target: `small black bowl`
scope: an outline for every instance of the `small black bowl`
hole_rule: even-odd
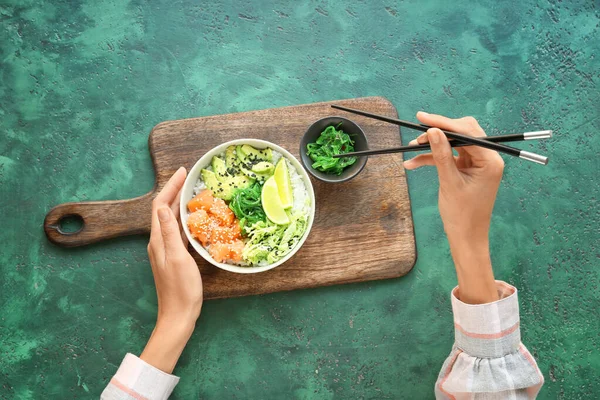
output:
[[[341,175],[328,174],[312,168],[313,161],[307,154],[307,144],[315,142],[326,128],[330,126],[336,126],[341,123],[340,129],[349,135],[354,142],[354,147],[355,151],[359,151],[368,150],[368,142],[365,134],[361,128],[355,123],[345,118],[335,116],[321,119],[313,123],[308,129],[302,138],[300,145],[300,155],[301,161],[304,167],[313,177],[324,182],[331,183],[336,183],[348,181],[360,173],[365,166],[367,161],[367,156],[359,157],[357,161],[352,165],[343,170]]]

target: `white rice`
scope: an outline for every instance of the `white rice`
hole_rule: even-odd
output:
[[[293,199],[292,214],[296,214],[307,215],[310,211],[311,206],[310,201],[306,187],[304,181],[301,176],[293,165],[286,159],[292,187]]]
[[[201,191],[207,188],[204,182],[199,178],[196,183],[194,187],[193,192],[194,197]]]
[[[282,156],[282,154],[274,150],[272,150],[272,164],[275,165],[276,165],[279,160]],[[289,161],[288,164],[289,166]]]

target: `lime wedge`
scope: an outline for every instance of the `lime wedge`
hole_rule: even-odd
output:
[[[284,225],[289,223],[290,221],[281,201],[276,181],[274,176],[271,176],[265,183],[262,189],[261,198],[262,205],[267,217],[273,222],[279,225]]]
[[[283,156],[278,162],[275,169],[274,176],[278,189],[280,198],[284,209],[288,209],[292,207],[293,203],[293,194],[287,164]]]

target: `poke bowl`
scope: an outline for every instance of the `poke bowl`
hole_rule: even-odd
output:
[[[298,160],[288,151],[273,143],[257,139],[238,139],[221,144],[204,154],[189,171],[181,192],[180,215],[184,232],[195,251],[212,265],[231,272],[240,273],[256,273],[266,271],[284,264],[302,247],[312,227],[315,211],[315,195],[309,176]]]

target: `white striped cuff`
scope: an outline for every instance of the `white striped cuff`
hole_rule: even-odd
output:
[[[496,281],[500,300],[491,303],[471,305],[460,301],[458,287],[452,291],[452,306],[454,315],[455,335],[456,346],[471,356],[485,358],[501,357],[518,350],[520,343],[519,312],[517,292],[516,288],[501,281]]]
[[[115,376],[111,379],[110,384],[135,399],[162,400],[167,400],[171,393],[179,381],[179,377],[164,372],[145,362],[132,354],[128,353],[122,362]]]

